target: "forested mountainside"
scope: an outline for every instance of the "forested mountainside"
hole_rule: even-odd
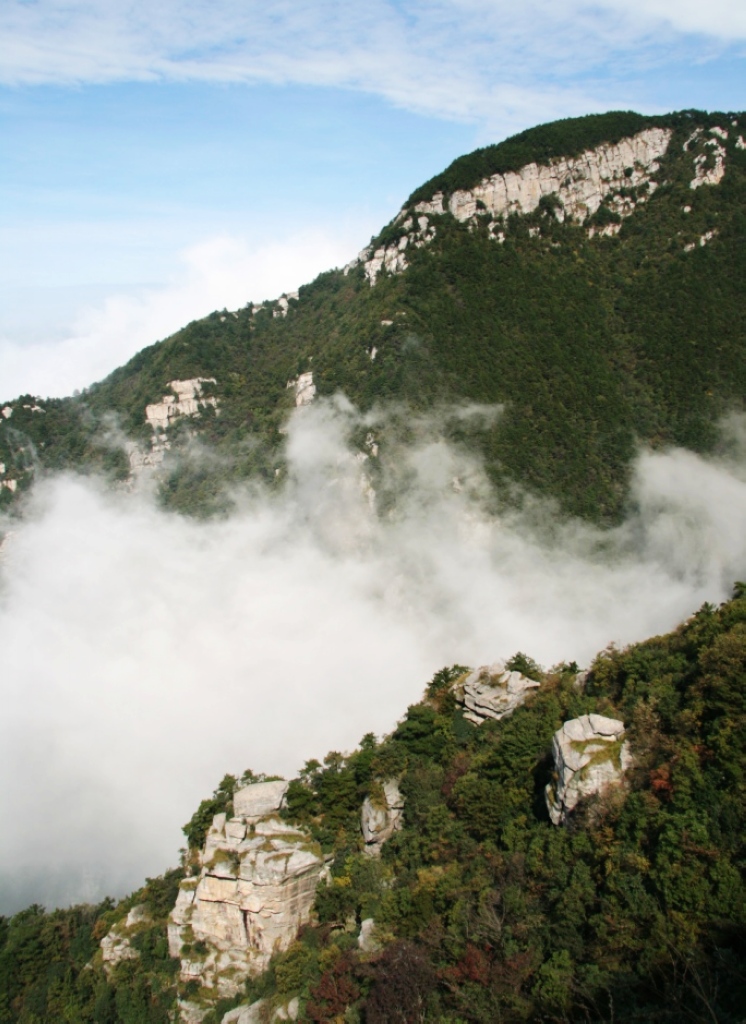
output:
[[[440,410],[461,402],[497,406],[502,413],[467,430],[463,420],[444,421],[443,430],[481,456],[494,482],[515,485],[556,500],[565,511],[600,521],[614,521],[624,509],[630,463],[639,446],[680,445],[702,453],[718,449],[718,419],[744,404],[746,369],[743,282],[746,278],[746,122],[742,114],[687,111],[656,118],[622,112],[554,122],[461,158],[413,194],[400,212],[355,262],[273,302],[214,313],[139,353],[105,380],[70,399],[45,400],[26,394],[0,408],[0,505],[14,508],[36,474],[63,469],[101,471],[122,482],[142,472],[156,473],[165,505],[197,515],[226,508],[228,491],[221,486],[258,476],[271,484],[283,478],[283,423],[292,406],[342,391],[359,409]],[[407,416],[380,413],[369,441],[381,461],[407,430]],[[220,458],[190,458],[197,444]],[[515,487],[497,488],[506,501],[515,499]]]
[[[247,772],[240,781],[227,775],[186,825],[182,866],[120,901],[45,913],[38,905],[0,922],[0,1021],[141,1024],[172,1021],[232,1024],[291,1019],[312,1022],[483,1022],[556,1021],[629,1022],[741,1022],[746,1004],[746,889],[744,881],[746,798],[746,586],[737,584],[734,599],[718,607],[705,605],[674,633],[598,655],[587,674],[566,663],[543,671],[524,654],[477,672],[457,666],[438,672],[389,737],[365,736],[353,754],[332,753],[307,765],[289,785]]]

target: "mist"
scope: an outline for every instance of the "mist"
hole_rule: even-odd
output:
[[[412,442],[386,461],[351,449],[350,438],[381,424],[339,399],[296,411],[287,429],[287,477],[272,493],[254,487],[233,495],[234,512],[220,521],[198,522],[161,510],[150,488],[114,492],[95,479],[61,475],[38,483],[22,521],[10,524],[0,561],[0,650],[1,654],[0,803],[5,836],[0,853],[0,911],[11,912],[33,901],[57,905],[124,893],[178,862],[182,826],[226,772],[258,771],[292,776],[308,759],[354,748],[365,732],[388,733],[442,665],[481,665],[523,651],[545,666],[575,659],[582,667],[609,643],[624,644],[670,629],[707,601],[723,601],[746,572],[746,467],[741,420],[731,420],[732,457],[710,462],[682,450],[640,454],[635,467],[630,515],[620,527],[605,531],[559,517],[551,506],[528,500],[522,512],[494,514],[494,492],[477,460],[440,437],[433,421],[413,421]],[[376,516],[374,489],[397,491],[392,510]],[[497,416],[497,410],[453,410],[459,416]]]

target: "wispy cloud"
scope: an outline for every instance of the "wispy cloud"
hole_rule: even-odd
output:
[[[521,5],[501,0],[441,0],[437,2],[378,0],[355,6],[335,0],[292,0],[267,6],[243,0],[136,2],[124,5],[98,0],[42,0],[36,3],[9,0],[0,10],[0,62],[4,83],[78,83],[160,79],[315,84],[365,90],[414,111],[465,120],[490,121],[490,111],[500,107],[503,122],[524,122],[528,111],[535,111],[537,96],[553,98],[546,115],[586,111],[605,101],[599,79],[606,80],[608,96],[624,93],[620,84],[634,68],[699,55],[713,56],[729,45],[746,39],[746,9],[736,0],[715,0],[711,4],[606,0],[600,2],[532,0]]]
[[[298,288],[326,269],[346,263],[354,253],[355,236],[341,227],[337,233],[315,229],[303,230],[252,246],[244,239],[225,235],[202,240],[181,252],[177,267],[167,284],[132,294],[113,293],[103,301],[83,306],[66,333],[47,342],[26,343],[0,335],[3,399],[27,392],[44,397],[62,397],[103,378],[145,346],[170,335],[190,321],[206,315],[214,309],[238,309],[250,301],[259,302]]]

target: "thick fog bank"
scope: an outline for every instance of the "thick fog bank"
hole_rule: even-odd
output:
[[[147,493],[111,493],[94,481],[61,476],[38,487],[23,525],[15,527],[2,553],[0,603],[2,718],[0,722],[0,814],[4,823],[0,865],[0,910],[14,910],[35,899],[52,905],[123,892],[178,861],[182,825],[226,772],[259,771],[293,774],[308,758],[353,748],[365,732],[387,733],[439,667],[456,662],[482,664],[523,650],[545,666],[571,659],[583,664],[611,641],[622,644],[669,629],[705,602],[729,597],[733,581],[746,575],[746,476],[742,456],[714,464],[682,451],[640,456],[633,485],[637,510],[623,526],[606,534],[574,521],[558,526],[550,509],[493,518],[486,510],[491,493],[478,465],[424,428],[396,463],[401,496],[395,513],[376,518],[366,472],[377,487],[399,485],[376,475],[374,457],[351,456],[346,439],[362,424],[343,402],[302,409],[289,427],[287,481],[277,494],[242,494],[232,515],[221,522],[197,523],[160,511]]]

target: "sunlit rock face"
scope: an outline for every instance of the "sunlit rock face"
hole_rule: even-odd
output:
[[[218,998],[235,995],[247,977],[265,971],[273,952],[285,950],[295,938],[300,927],[309,920],[317,886],[328,872],[319,847],[300,829],[283,821],[278,815],[288,786],[286,782],[267,782],[245,787],[234,794],[234,817],[216,814],[200,855],[201,873],[183,880],[168,926],[170,955],[180,958],[182,981],[196,980],[200,986],[200,997],[182,1008],[182,1021],[202,1007],[204,1014]]]
[[[202,388],[205,383],[216,383],[215,378],[200,378],[185,380],[174,380],[169,382],[167,386],[172,390],[173,394],[166,395],[158,402],[146,406],[145,414],[147,423],[155,430],[165,430],[171,421],[180,416],[194,416],[199,414],[200,409],[210,405],[217,408],[217,399],[212,396],[202,397]]]
[[[150,449],[143,449],[138,443],[130,441],[125,444],[125,450],[129,460],[131,477],[136,478],[145,471],[156,469],[163,464],[166,453],[172,446],[168,436],[168,427],[181,417],[195,418],[200,416],[201,410],[211,407],[218,411],[219,404],[218,399],[213,396],[202,394],[204,384],[216,384],[216,378],[199,377],[186,380],[172,380],[166,385],[173,393],[163,396],[159,402],[147,405],[145,409],[145,421],[153,430]]]
[[[313,378],[313,373],[309,371],[301,374],[297,377],[287,382],[286,388],[295,390],[295,403],[297,407],[308,405],[313,401],[316,395],[316,388]]]
[[[718,127],[712,127],[709,132],[716,138],[709,138],[705,136],[703,129],[699,128],[692,133],[684,145],[684,150],[694,152],[693,164],[694,168],[694,176],[690,183],[690,188],[694,190],[704,185],[714,186],[721,182],[725,174],[726,149],[722,143],[728,140],[728,130]]]
[[[666,153],[672,134],[670,129],[650,128],[614,144],[603,144],[576,157],[561,158],[545,165],[530,162],[518,171],[494,175],[484,180],[473,189],[453,192],[448,202],[448,209],[460,222],[472,219],[481,208],[494,217],[502,217],[511,213],[530,213],[537,209],[542,198],[554,195],[558,203],[555,214],[559,220],[570,219],[579,221],[596,212],[607,195],[620,187],[652,186],[651,177],[659,168],[658,160]]]
[[[542,200],[552,197],[553,215],[560,221],[571,221],[581,224],[594,214],[604,202],[621,218],[619,222],[588,228],[589,235],[618,233],[622,219],[632,214],[658,187],[653,175],[660,169],[659,161],[667,150],[673,133],[670,129],[651,127],[618,142],[602,144],[575,157],[558,158],[546,164],[530,163],[517,170],[489,176],[469,190],[456,190],[448,197],[438,191],[428,200],[417,203],[412,210],[402,210],[393,223],[401,226],[401,236],[378,249],[366,248],[345,269],[345,273],[361,263],[372,286],[382,271],[397,275],[408,267],[407,251],[428,244],[435,237],[437,229],[432,219],[450,213],[460,222],[473,223],[482,216],[488,221],[489,236],[499,243],[505,240],[499,227],[510,214],[529,214],[538,209]]]
[[[370,855],[377,856],[383,844],[397,831],[402,827],[404,800],[399,790],[397,780],[391,779],[381,783],[380,791],[370,795],[364,801],[361,813],[361,829],[365,844],[364,851]]]
[[[499,720],[511,713],[524,702],[529,692],[540,687],[540,683],[531,679],[519,672],[508,670],[503,662],[497,662],[489,666],[484,666],[474,670],[454,683],[453,690],[455,698],[464,708],[464,717],[478,726],[489,718]]]
[[[566,722],[554,735],[552,748],[556,781],[546,786],[545,797],[551,820],[555,825],[563,823],[582,798],[601,793],[608,788],[619,785],[622,781],[623,774],[632,762],[628,741],[623,740],[625,731],[623,722],[591,713]]]

